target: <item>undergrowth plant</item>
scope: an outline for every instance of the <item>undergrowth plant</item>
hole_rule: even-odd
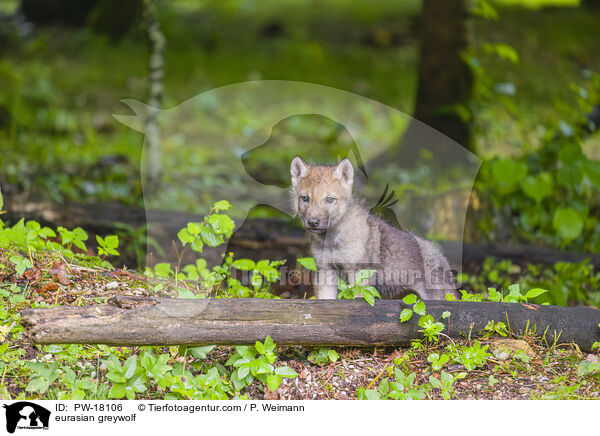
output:
[[[529,294],[528,300],[540,304],[545,303],[564,306],[570,303],[581,303],[600,307],[600,272],[596,272],[593,264],[587,258],[580,262],[557,262],[552,265],[529,264],[525,267],[516,264],[507,259],[503,260],[498,260],[492,257],[487,257],[482,264],[481,271],[476,275],[461,274],[458,278],[462,285],[463,289],[469,289],[473,293],[485,294],[488,288],[500,289],[507,289],[513,284],[519,284],[522,289],[544,289],[548,291],[537,295]]]
[[[236,352],[229,359],[225,365],[234,367],[231,377],[231,382],[236,390],[239,391],[252,383],[255,378],[267,386],[271,391],[275,391],[280,385],[283,377],[290,378],[296,377],[297,373],[291,368],[285,365],[276,367],[273,364],[276,358],[275,351],[275,345],[269,335],[264,342],[257,341],[254,346],[236,346]]]
[[[308,359],[309,361],[321,366],[331,363],[337,362],[339,358],[339,355],[336,350],[322,347],[318,347],[309,354]]]
[[[361,270],[355,273],[355,277],[353,279],[354,284],[352,285],[347,284],[343,279],[339,278],[338,281],[338,299],[348,299],[363,298],[366,302],[372,306],[374,306],[375,298],[382,298],[374,286],[368,285],[368,280],[375,274],[375,270],[365,269],[367,270]]]
[[[178,253],[179,259],[179,265],[174,265],[164,262],[158,263],[152,268],[146,268],[146,276],[175,279],[179,298],[205,298],[209,296],[219,298],[276,298],[271,292],[271,284],[276,282],[281,277],[278,267],[284,264],[284,260],[273,261],[269,260],[234,259],[234,253],[227,253],[221,263],[211,268],[207,266],[207,261],[199,256],[193,264],[181,265],[184,251],[188,248],[201,255],[205,246],[216,247],[225,243],[226,238],[230,238],[236,223],[227,215],[219,212],[230,210],[232,206],[229,202],[223,200],[217,202],[212,206],[202,222],[191,222],[178,232],[178,238],[184,249]]]
[[[590,90],[577,85],[572,86],[578,108],[569,120],[563,120],[548,129],[543,142],[539,148],[520,157],[496,157],[484,163],[475,185],[478,199],[483,205],[479,210],[478,225],[483,234],[491,238],[508,237],[514,240],[588,252],[597,252],[600,247],[597,212],[600,189],[600,162],[585,156],[582,146],[583,140],[590,128],[589,122],[585,116],[595,106],[600,85],[600,76],[595,75]]]

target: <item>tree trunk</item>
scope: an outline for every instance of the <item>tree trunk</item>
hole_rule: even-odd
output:
[[[399,323],[399,314],[406,305],[399,300],[376,301],[374,308],[361,300],[348,301],[338,300],[199,299],[195,300],[127,297],[122,296],[112,299],[107,305],[23,310],[21,316],[26,335],[36,344],[68,343],[101,343],[111,345],[151,345],[156,346],[179,345],[234,344],[251,344],[270,335],[278,345],[343,346],[404,345],[422,336],[416,315],[406,323]],[[529,304],[448,302],[442,301],[426,301],[427,311],[437,319],[446,311],[452,313],[443,332],[453,338],[477,336],[489,321],[505,322],[515,334],[528,329],[552,344],[557,336],[559,343],[575,342],[582,350],[590,350],[594,341],[600,341],[600,310],[587,307],[572,308]]]
[[[429,150],[433,155],[436,162],[444,163],[457,161],[458,165],[466,155],[454,153],[453,149],[440,141],[432,128],[472,151],[471,128],[471,121],[460,116],[455,107],[460,104],[464,115],[470,117],[467,107],[471,94],[473,83],[473,76],[469,66],[462,58],[462,52],[468,48],[470,36],[468,25],[469,12],[466,0],[424,0],[421,14],[419,31],[420,47],[418,86],[413,117],[417,120],[410,123],[402,139],[392,148],[384,152],[372,161],[376,164],[384,164],[390,161],[395,162],[406,168],[412,168],[420,158],[422,150]]]
[[[160,186],[162,171],[162,153],[160,137],[160,129],[157,117],[157,113],[161,105],[163,90],[164,64],[163,52],[165,48],[166,40],[164,35],[160,28],[157,9],[152,0],[144,0],[144,22],[148,38],[150,49],[148,84],[148,103],[149,109],[145,122],[145,150],[146,156],[144,164],[145,168],[144,180],[146,193],[149,197],[155,195]]]
[[[457,104],[466,104],[471,94],[473,79],[470,68],[462,58],[462,52],[468,48],[469,41],[467,0],[424,0],[421,27],[421,41],[418,89],[414,117],[448,136],[469,149],[471,142],[470,133],[470,123],[466,122],[450,108]]]

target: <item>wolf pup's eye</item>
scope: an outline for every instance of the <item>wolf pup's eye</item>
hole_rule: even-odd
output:
[[[309,201],[309,199],[308,195],[302,195],[300,198],[302,202],[306,202],[305,203]]]
[[[325,201],[330,204],[335,202],[336,199],[334,197],[328,196],[330,197],[326,197]]]

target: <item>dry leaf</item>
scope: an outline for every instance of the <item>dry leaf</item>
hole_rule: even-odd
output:
[[[59,261],[55,261],[49,271],[53,278],[63,285],[68,285],[72,282],[68,279],[65,264]]]
[[[40,270],[31,270],[33,269],[25,271],[22,275],[22,277],[26,280],[30,282],[36,282],[40,280],[42,275]]]
[[[58,285],[54,282],[49,282],[38,291],[40,293],[45,293],[57,290],[58,289]]]

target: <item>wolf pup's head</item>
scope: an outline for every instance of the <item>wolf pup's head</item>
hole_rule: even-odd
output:
[[[308,165],[301,157],[296,156],[291,163],[292,199],[295,211],[301,218],[305,228],[314,233],[323,233],[330,227],[334,227],[344,215],[352,202],[352,190],[354,174],[352,163],[346,158],[340,161],[337,166],[316,166]]]

